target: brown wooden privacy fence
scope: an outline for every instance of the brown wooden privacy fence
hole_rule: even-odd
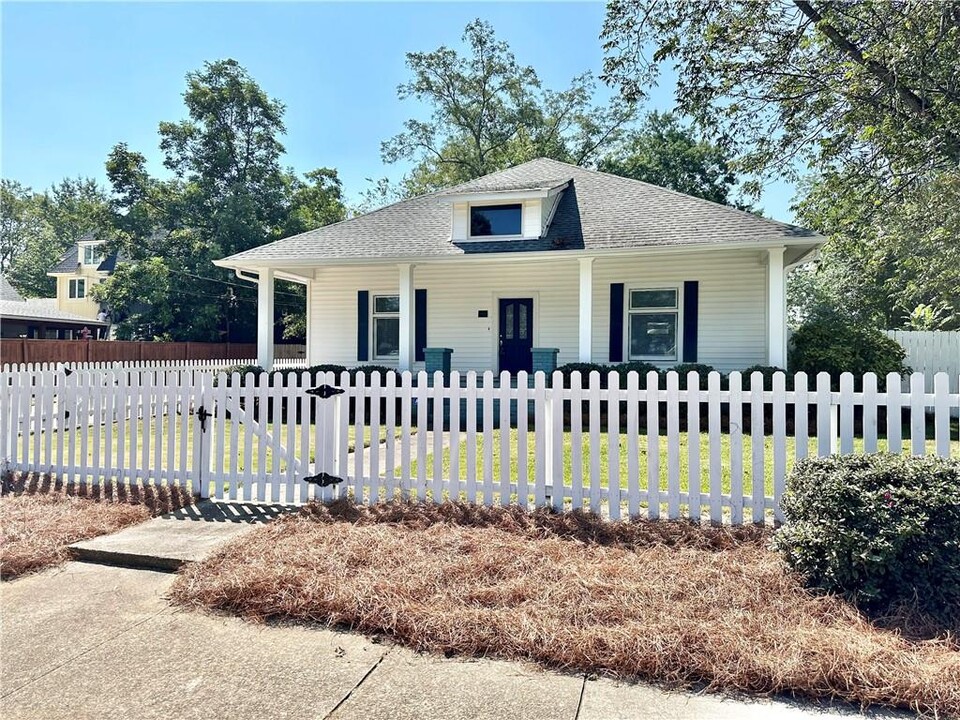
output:
[[[949,391],[949,376],[938,372],[928,393],[922,373],[910,375],[904,392],[900,375],[842,375],[837,392],[827,375],[793,377],[731,374],[725,386],[716,372],[703,385],[695,371],[687,376],[648,374],[643,385],[637,373],[579,376],[510,374],[394,374],[302,373],[246,375],[157,369],[151,371],[122,369],[0,372],[0,470],[57,474],[67,482],[98,483],[107,480],[182,484],[204,497],[244,501],[297,502],[345,497],[367,504],[398,497],[434,501],[452,497],[481,504],[592,510],[612,517],[685,518],[737,524],[781,520],[780,501],[791,466],[802,457],[881,451],[960,458],[960,441],[949,414],[960,405],[960,394]]]
[[[247,358],[253,363],[256,356],[256,345],[252,343],[149,342],[131,341],[63,340],[14,338],[0,340],[0,364],[19,364],[62,363],[67,364],[109,362],[136,362],[209,360]],[[291,358],[302,357],[304,345],[277,345],[277,358]]]

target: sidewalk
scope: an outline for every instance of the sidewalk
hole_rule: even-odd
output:
[[[863,715],[849,711],[818,709],[785,702],[730,700],[714,695],[696,695],[543,671],[530,665],[492,660],[465,661],[426,656],[351,634],[313,627],[256,625],[233,618],[183,611],[168,605],[164,597],[175,577],[165,573],[72,562],[61,568],[0,585],[3,663],[0,679],[0,708],[5,718],[47,720],[154,718],[177,720],[220,718],[235,720],[281,718],[435,719],[486,718],[493,720],[612,720],[670,718],[805,720],[838,717],[900,717],[891,713]]]

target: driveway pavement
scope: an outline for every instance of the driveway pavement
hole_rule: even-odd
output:
[[[524,664],[489,660],[463,661],[420,655],[402,648],[377,644],[361,636],[312,627],[260,625],[171,607],[164,598],[175,576],[165,573],[74,562],[53,570],[0,585],[2,672],[0,676],[0,713],[6,719],[64,720],[130,718],[261,720],[269,718],[456,720],[460,718],[489,718],[493,720],[599,720],[689,718],[799,720],[865,716],[844,710],[824,710],[782,702],[733,700],[553,673]]]

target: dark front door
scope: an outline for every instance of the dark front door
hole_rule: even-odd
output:
[[[499,299],[499,370],[514,373],[524,370],[528,372],[532,371],[533,323],[533,298]]]

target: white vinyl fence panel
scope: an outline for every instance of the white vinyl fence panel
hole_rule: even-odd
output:
[[[932,389],[933,376],[939,372],[945,372],[950,378],[951,392],[960,392],[960,331],[911,331],[889,330],[884,333],[899,343],[907,351],[906,363],[913,371],[923,373],[926,378],[928,392]]]
[[[351,497],[355,502],[372,503],[399,497],[430,501],[455,498],[483,504],[591,510],[609,517],[690,518],[738,524],[781,519],[779,504],[790,467],[803,457],[883,451],[960,457],[960,443],[949,415],[960,407],[960,393],[950,390],[948,374],[936,373],[927,390],[925,376],[916,372],[903,387],[900,376],[854,378],[847,373],[834,390],[826,373],[816,377],[775,375],[767,386],[762,375],[732,373],[725,385],[718,374],[658,375],[574,374],[566,385],[560,372],[551,377],[484,373],[357,375],[295,373],[245,376],[160,368],[0,371],[0,458],[5,470],[51,474],[73,483],[134,482],[183,485],[203,497],[277,503]]]

